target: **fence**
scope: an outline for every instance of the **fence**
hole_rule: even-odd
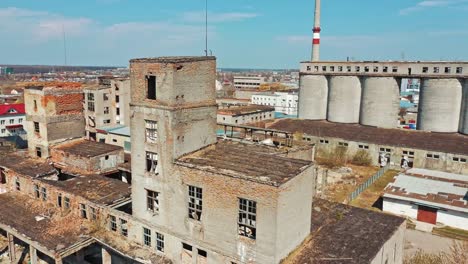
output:
[[[388,165],[384,167],[383,167],[375,174],[371,177],[365,182],[363,183],[349,195],[348,200],[350,202],[353,200],[369,187],[371,185],[376,181],[389,170],[390,166]]]

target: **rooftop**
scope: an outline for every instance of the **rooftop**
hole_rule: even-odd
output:
[[[4,104],[0,105],[0,115],[18,115],[25,114],[25,106],[22,102],[22,104]]]
[[[166,57],[146,58],[138,58],[130,60],[130,63],[183,63],[196,62],[201,61],[216,60],[216,57],[212,56],[177,56],[173,57]]]
[[[278,187],[299,174],[312,165],[311,161],[288,158],[279,156],[280,154],[284,154],[284,150],[273,147],[262,146],[230,141],[219,141],[218,143],[207,147],[201,150],[181,158],[176,162],[178,165],[190,167],[232,177],[245,179],[263,184],[266,184]]]
[[[43,180],[43,181],[60,189],[67,193],[82,197],[94,203],[104,205],[109,205],[126,198],[130,197],[131,193],[130,185],[118,180],[99,175],[91,175],[93,176],[78,177],[65,181],[59,181]]]
[[[394,177],[394,181],[388,184],[384,192],[384,197],[406,200],[454,210],[468,212],[468,178],[464,175],[441,172],[422,169],[411,169]]]
[[[130,127],[128,126],[120,125],[117,125],[108,127],[103,127],[96,129],[106,133],[120,135],[130,137]]]
[[[36,178],[34,177],[39,177],[56,173],[56,169],[51,165],[44,161],[28,158],[13,154],[14,155],[9,155],[4,157],[0,157],[0,167],[6,168],[22,175],[31,177]]]
[[[275,111],[274,107],[258,105],[247,105],[249,106],[244,106],[234,107],[223,109],[219,109],[217,113],[221,115],[229,115],[234,116],[259,113]]]
[[[6,193],[0,195],[0,224],[8,226],[31,240],[39,242],[40,245],[47,248],[50,252],[59,252],[76,243],[86,240],[86,233],[90,231],[86,226],[84,222],[73,214],[62,216],[62,212],[53,207],[45,206],[45,204],[32,199],[28,196],[17,193]],[[45,216],[43,220],[37,221],[36,216]]]
[[[421,149],[429,151],[458,154],[464,155],[468,155],[468,136],[455,133],[435,133],[423,131],[412,131],[397,129],[389,129],[365,126],[354,124],[347,124],[333,123],[325,121],[306,120],[296,119],[281,119],[269,126],[269,128],[293,132],[300,132],[311,136],[333,138],[338,138],[351,141],[397,147]]]
[[[310,237],[294,252],[288,257],[284,263],[318,264],[341,263],[353,264],[370,263],[388,239],[390,239],[405,221],[404,218],[372,211],[319,199],[314,199],[312,206],[311,231]]]
[[[119,150],[123,150],[123,148],[118,146],[111,145],[103,143],[81,139],[61,144],[53,148],[53,149],[69,153],[70,154],[85,157],[94,157],[102,155]]]
[[[82,85],[81,83],[71,82],[30,82],[32,83],[27,83],[25,86],[26,89],[41,90],[64,90],[62,89],[71,90],[80,90],[82,89]]]

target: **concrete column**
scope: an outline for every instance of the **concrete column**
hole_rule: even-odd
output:
[[[112,260],[111,255],[107,249],[103,248],[102,249],[102,264],[112,264]]]
[[[7,232],[8,248],[9,252],[9,256],[11,263],[15,263],[16,261],[16,253],[14,241],[14,236],[12,234],[8,233]]]
[[[29,247],[30,263],[32,264],[36,264],[38,263],[37,252],[36,248],[34,248],[34,247],[30,245]]]

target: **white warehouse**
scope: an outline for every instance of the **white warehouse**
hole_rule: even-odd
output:
[[[288,115],[293,115],[297,116],[298,106],[298,93],[284,92],[276,92],[273,94],[262,94],[252,95],[251,103],[257,105],[262,105],[271,106],[275,107],[275,112],[282,113]]]
[[[383,211],[389,212],[394,214],[406,216],[419,221],[429,223],[434,225],[438,223],[448,226],[468,230],[468,176],[464,175],[421,169],[415,169],[413,168],[395,177],[393,182],[389,183],[385,189],[383,197]]]

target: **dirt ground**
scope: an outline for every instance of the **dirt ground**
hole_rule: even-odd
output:
[[[379,169],[378,167],[358,166],[350,164],[347,164],[346,167],[351,168],[352,172],[348,175],[343,177],[343,179],[335,184],[327,186],[325,193],[325,198],[331,201],[342,203],[346,201],[347,197],[361,184],[377,172]]]

